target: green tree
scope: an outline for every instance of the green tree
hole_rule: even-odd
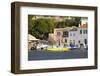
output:
[[[28,33],[31,34],[32,34],[32,30],[34,29],[32,29],[35,25],[35,21],[31,18],[34,18],[36,16],[28,15]]]
[[[29,17],[29,33],[36,37],[36,38],[43,39],[48,39],[48,34],[53,32],[54,28],[54,19],[47,19],[43,18],[35,19],[31,19],[34,17],[30,16]]]
[[[66,19],[65,21],[65,25],[71,27],[72,26],[76,26],[77,28],[80,23],[81,19],[81,17],[71,17],[71,19]]]
[[[48,25],[46,24],[46,20],[44,19],[38,19],[35,21],[35,25],[33,29],[35,30],[34,33],[35,36],[41,39],[44,39],[45,38],[45,34],[48,33]],[[38,33],[38,34],[35,33],[39,32]]]

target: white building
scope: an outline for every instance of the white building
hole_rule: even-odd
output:
[[[88,27],[87,20],[86,19],[82,19],[81,21],[81,25],[80,23],[78,27],[72,26],[73,27],[59,28],[54,29],[54,35],[56,36],[57,42],[57,46],[63,46],[61,45],[69,47],[71,44],[75,46],[76,47],[87,47],[88,45]]]

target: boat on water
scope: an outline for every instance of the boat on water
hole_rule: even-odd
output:
[[[68,51],[72,48],[71,47],[67,47],[59,46],[60,47],[54,46],[43,45],[39,45],[38,47],[37,45],[37,49],[40,49],[50,51]]]
[[[50,51],[69,51],[70,48],[64,47],[48,47],[47,50]]]

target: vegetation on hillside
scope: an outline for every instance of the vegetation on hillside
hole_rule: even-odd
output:
[[[78,26],[80,22],[81,18],[82,17],[70,17],[70,18],[69,20],[68,16],[59,18],[62,20],[60,22],[58,18],[58,20],[54,18],[56,17],[52,16],[48,18],[44,16],[45,17],[42,17],[36,18],[36,16],[30,15],[28,17],[28,33],[31,34],[37,38],[42,39],[42,40],[45,39],[45,40],[49,38],[48,37],[49,33],[53,33],[55,27],[56,28],[61,28],[74,26]]]

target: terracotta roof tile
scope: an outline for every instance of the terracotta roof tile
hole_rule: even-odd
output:
[[[89,26],[87,24],[84,24],[80,25],[80,28],[87,28]]]

